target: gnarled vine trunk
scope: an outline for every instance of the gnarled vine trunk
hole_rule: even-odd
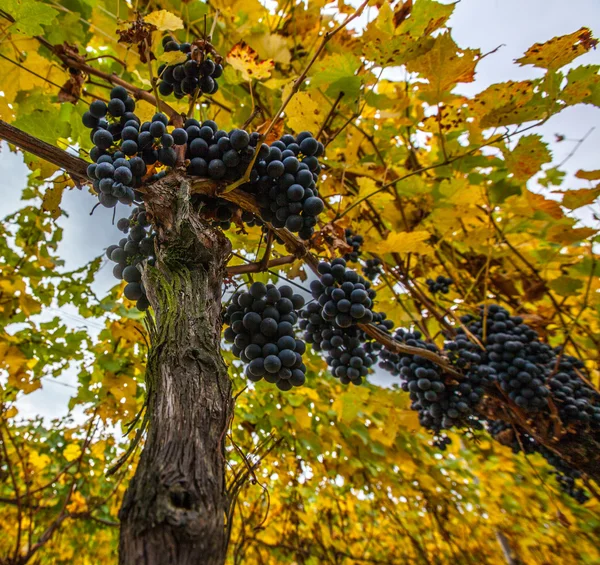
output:
[[[154,208],[151,199],[146,203],[158,225],[158,260],[155,268],[147,267],[143,278],[147,293],[154,310],[156,326],[153,332],[147,368],[149,429],[138,467],[126,493],[120,513],[121,527],[119,564],[124,565],[180,565],[221,564],[225,561],[226,545],[225,518],[226,510],[224,441],[232,409],[231,388],[226,367],[220,354],[222,282],[230,246],[223,234],[199,222],[189,210],[189,185],[175,178],[155,187],[158,194]]]

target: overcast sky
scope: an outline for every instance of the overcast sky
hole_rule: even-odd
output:
[[[584,26],[590,27],[597,37],[600,32],[600,0],[463,0],[457,4],[449,24],[456,42],[462,47],[480,48],[484,54],[504,44],[499,50],[485,59],[478,65],[475,83],[459,86],[459,92],[470,95],[479,92],[491,84],[508,80],[521,80],[541,76],[542,72],[532,67],[519,67],[512,62],[524,53],[533,43],[545,41],[555,36],[573,32]],[[60,246],[60,255],[66,262],[66,269],[78,268],[101,253],[108,245],[118,242],[122,234],[111,224],[112,210],[98,208],[91,219],[89,213],[97,200],[86,191],[73,190],[64,195],[62,205],[69,217],[60,219],[59,223],[64,229],[64,239]],[[569,188],[586,186],[585,182],[574,178],[573,174],[580,169],[600,169],[600,108],[581,105],[569,109],[550,119],[539,131],[551,145],[555,163],[561,162],[573,148],[573,142],[555,143],[554,133],[564,134],[568,139],[580,139],[595,125],[595,130],[563,168],[568,174],[565,185]],[[0,218],[20,208],[20,192],[25,185],[28,172],[20,156],[9,152],[4,144],[0,153],[0,170],[3,182],[2,197],[0,201]],[[19,404],[22,416],[32,416],[38,414],[51,417],[65,414],[68,400],[74,389],[45,378],[42,389],[23,398]],[[111,273],[112,265],[108,263],[101,271],[94,288],[100,295],[116,282]],[[73,324],[96,334],[100,326],[98,322],[80,319],[67,309],[60,315]],[[600,49],[577,59],[576,64],[600,64]],[[58,380],[67,385],[76,385],[75,372],[67,372]],[[129,214],[121,204],[116,218]],[[583,217],[586,222],[592,221],[589,209]]]

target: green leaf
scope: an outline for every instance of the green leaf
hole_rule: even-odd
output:
[[[561,276],[549,282],[549,287],[561,296],[571,296],[576,294],[582,289],[584,284],[582,280],[566,276]]]
[[[58,13],[58,11],[44,3],[33,0],[5,0],[2,5],[2,9],[9,13],[15,20],[11,27],[24,35],[36,35],[43,34],[44,30],[41,26],[44,25],[50,26]]]
[[[361,65],[360,59],[351,53],[347,52],[345,53],[335,54],[327,57],[317,66],[316,71],[310,78],[310,86],[313,88],[319,88],[325,85],[328,86],[326,94],[336,99],[340,92],[344,92],[346,101],[353,101],[359,95],[362,79],[355,74]]]

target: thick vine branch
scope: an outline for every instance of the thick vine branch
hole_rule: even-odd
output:
[[[21,130],[10,125],[0,119],[0,138],[12,144],[65,170],[75,180],[79,182],[87,181],[87,169],[88,163],[82,159],[32,136]]]

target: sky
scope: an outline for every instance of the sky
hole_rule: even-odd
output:
[[[458,85],[457,91],[467,95],[472,95],[481,91],[491,84],[508,80],[522,80],[541,76],[542,72],[530,66],[520,67],[513,62],[536,42],[543,42],[555,36],[571,33],[584,26],[590,27],[597,37],[600,33],[600,0],[462,0],[457,5],[449,23],[455,41],[462,47],[480,48],[483,54],[503,46],[479,63],[474,83]],[[97,200],[85,190],[74,189],[64,195],[62,206],[69,216],[59,218],[59,223],[64,229],[64,237],[59,249],[60,256],[66,261],[64,269],[76,269],[102,253],[107,246],[117,242],[123,235],[111,224],[113,211],[98,207],[91,218],[89,214]],[[568,174],[564,185],[568,188],[586,187],[587,183],[573,177],[578,169],[591,170],[600,168],[600,108],[584,105],[562,111],[537,130],[551,146],[555,164],[564,160],[574,148],[575,141],[555,142],[555,134],[560,133],[570,140],[578,140],[595,128],[576,152],[562,167]],[[45,378],[43,388],[19,400],[19,408],[22,416],[42,415],[49,418],[66,414],[68,401],[77,383],[76,371],[67,371],[56,382]],[[2,197],[0,201],[0,218],[20,208],[20,193],[25,185],[28,172],[20,154],[10,153],[6,144],[2,144],[0,154],[0,172],[3,180]],[[80,318],[73,309],[66,308],[50,312],[51,316],[60,315],[72,325],[96,334],[102,326],[99,321]],[[96,293],[101,295],[117,282],[112,276],[112,263],[105,262],[94,285]],[[577,59],[576,64],[600,64],[600,48]],[[372,382],[384,385],[390,382],[390,378],[378,372]],[[592,224],[591,208],[580,214],[582,221]],[[130,213],[120,205],[117,218]],[[365,25],[369,16],[368,12],[356,25]],[[534,182],[529,187],[535,191],[542,190]]]

